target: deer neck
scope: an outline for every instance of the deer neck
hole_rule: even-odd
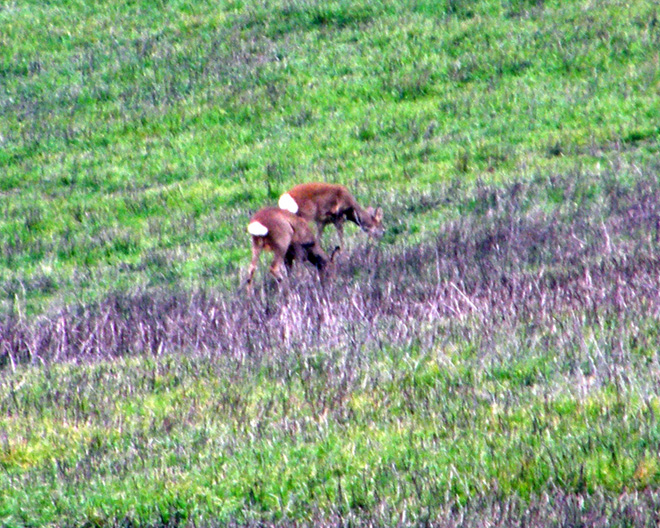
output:
[[[357,224],[360,228],[364,230],[370,227],[372,223],[371,215],[357,204],[354,204],[352,211],[353,215],[352,221]]]

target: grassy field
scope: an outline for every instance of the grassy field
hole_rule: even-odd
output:
[[[0,526],[428,525],[445,526],[656,526],[660,509],[660,365],[658,353],[660,330],[660,121],[658,2],[505,0],[204,2],[22,2],[0,5]],[[302,268],[277,289],[262,265],[254,297],[247,297],[241,284],[249,258],[248,218],[295,183],[317,180],[344,183],[364,205],[383,205],[387,232],[377,244],[350,228],[333,284],[323,289],[312,273]]]

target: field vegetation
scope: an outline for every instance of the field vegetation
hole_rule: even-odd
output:
[[[659,7],[656,2],[515,0],[186,2],[27,0],[0,5],[0,526],[407,526],[657,526],[660,507],[660,314]],[[300,265],[278,288],[261,265],[254,295],[247,296],[242,282],[249,257],[248,218],[296,183],[317,180],[344,183],[364,205],[383,205],[387,232],[380,241],[369,241],[351,227],[331,285],[322,286],[312,270]],[[328,228],[324,245],[336,240]]]

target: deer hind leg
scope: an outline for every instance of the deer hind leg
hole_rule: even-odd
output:
[[[317,222],[317,235],[316,239],[319,244],[322,240],[323,233],[325,228],[327,224],[321,221]]]
[[[262,248],[260,244],[253,239],[252,252],[252,257],[251,262],[249,266],[247,276],[247,280],[248,290],[251,291],[252,284],[252,280],[258,263],[259,258]]]
[[[276,248],[274,251],[274,257],[269,270],[271,274],[275,279],[278,283],[282,281],[284,277],[282,269],[284,266],[288,267],[289,258],[288,251],[285,251],[280,248]]]
[[[293,231],[289,226],[289,231],[280,234],[282,236],[277,236],[270,240],[270,247],[274,254],[274,257],[270,267],[270,273],[279,284],[284,278],[283,269],[286,265],[287,268],[292,262],[292,258],[289,254],[289,251],[292,244]]]

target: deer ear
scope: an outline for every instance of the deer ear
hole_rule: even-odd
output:
[[[383,212],[382,208],[378,207],[373,214],[374,219],[378,222],[381,222],[383,217]]]

